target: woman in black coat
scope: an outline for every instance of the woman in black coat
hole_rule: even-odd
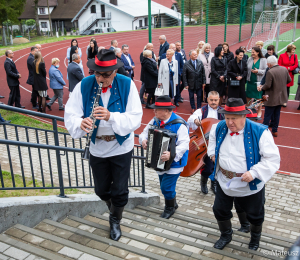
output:
[[[236,57],[228,63],[227,71],[228,79],[229,77],[228,92],[228,98],[234,97],[235,98],[242,98],[245,104],[247,103],[245,88],[246,81],[247,77],[247,62],[243,59],[244,53],[241,49],[237,49],[236,52]],[[238,80],[239,82],[239,86],[230,86],[230,81],[232,80]]]
[[[234,57],[233,51],[232,53],[229,49],[229,44],[226,42],[225,41],[222,45],[224,52],[224,56],[227,60],[227,65],[232,59],[233,61]]]
[[[225,57],[223,56],[224,54],[223,47],[219,46],[217,47],[216,47],[214,52],[215,56],[211,59],[211,74],[210,87],[210,91],[216,91],[218,92],[220,96],[220,100],[219,104],[222,105],[223,96],[226,94],[226,88],[227,68],[227,61]]]
[[[35,59],[33,63],[34,65],[34,69],[33,73],[34,79],[34,90],[38,91],[39,95],[38,100],[39,109],[37,110],[40,112],[46,113],[46,104],[47,90],[48,88],[46,80],[46,76],[47,74],[44,61],[40,52],[36,52],[34,56]]]
[[[88,49],[88,59],[94,59],[98,52],[98,48],[97,43],[95,40],[92,40],[90,43],[90,47]]]
[[[152,58],[152,51],[146,49],[143,53],[144,58],[142,62],[142,65],[141,78],[145,85],[145,92],[148,93],[146,108],[149,108],[151,99],[152,99],[152,104],[155,103],[155,95],[154,97],[155,90],[158,84],[158,72],[157,65],[156,61]]]

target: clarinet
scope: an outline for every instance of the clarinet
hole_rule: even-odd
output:
[[[93,120],[92,128],[88,134],[88,135],[85,148],[81,158],[83,160],[89,160],[90,158],[90,153],[89,149],[91,140],[91,138],[95,129],[96,118],[93,116],[95,108],[99,106],[99,102],[101,95],[103,82],[100,82],[98,88],[96,97],[94,98],[94,102],[93,107],[91,113],[89,117]]]

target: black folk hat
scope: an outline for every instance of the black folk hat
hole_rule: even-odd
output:
[[[248,118],[248,119],[257,121],[258,120],[262,120],[262,118],[257,116],[257,112],[255,108],[249,109],[248,107],[248,111],[251,112],[245,116]]]
[[[240,98],[229,98],[227,101],[227,102],[224,109],[222,109],[218,110],[218,113],[223,114],[237,114],[239,115],[252,113],[248,110],[247,110],[245,105],[242,99]]]
[[[97,54],[95,57],[95,59],[92,59],[88,60],[87,65],[88,68],[94,71],[104,72],[111,71],[115,70],[125,65],[123,63],[121,60],[117,59],[115,54],[114,51],[106,49],[101,49]]]
[[[173,105],[171,101],[171,98],[169,96],[165,96],[165,95],[163,96],[158,96],[156,99],[155,103],[151,105],[150,104],[150,108],[155,109],[173,109],[177,107],[173,106]]]

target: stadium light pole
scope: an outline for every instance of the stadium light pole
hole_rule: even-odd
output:
[[[149,43],[152,43],[152,23],[151,8],[151,0],[148,0],[148,29],[149,39]]]
[[[183,50],[184,46],[184,0],[182,0],[181,3],[181,47]]]
[[[208,42],[208,24],[209,20],[208,22],[209,14],[209,0],[206,0],[206,38],[205,42]]]
[[[241,32],[242,26],[243,12],[243,2],[245,1],[241,0],[240,13],[240,19],[239,34],[239,42],[241,42]]]
[[[228,0],[226,0],[225,7],[225,23],[224,38],[224,42],[226,42],[226,36],[227,30],[227,26],[228,12]]]
[[[264,17],[263,15],[262,23],[262,27],[261,31],[263,34],[264,21]],[[265,0],[263,2],[263,13],[265,10]]]

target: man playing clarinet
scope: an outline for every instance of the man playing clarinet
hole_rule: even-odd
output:
[[[218,249],[223,249],[227,244],[231,242],[233,233],[231,223],[233,202],[236,201],[246,214],[246,218],[250,223],[250,229],[251,237],[249,245],[249,249],[258,250],[264,218],[265,188],[265,183],[270,180],[279,168],[280,162],[280,158],[279,151],[267,126],[246,119],[246,114],[250,113],[245,107],[243,100],[240,98],[229,98],[224,109],[218,111],[218,113],[225,114],[225,120],[213,125],[210,132],[208,150],[208,154],[215,163],[214,171],[210,178],[217,181],[217,190],[213,207],[213,211],[221,233],[220,239],[215,243],[214,247]]]
[[[177,181],[184,167],[187,163],[188,156],[189,144],[190,139],[187,124],[181,117],[171,111],[176,107],[171,104],[171,98],[168,96],[158,96],[154,105],[153,103],[150,107],[154,109],[155,118],[151,120],[140,135],[139,140],[144,149],[148,148],[147,147],[148,140],[148,134],[149,126],[152,125],[169,130],[177,134],[176,143],[176,155],[173,162],[172,161],[171,168],[167,171],[157,171],[159,178],[161,191],[165,198],[165,208],[163,212],[160,217],[168,219],[173,215],[178,207],[176,200],[176,192],[175,190]],[[165,151],[161,157],[162,161],[169,161],[170,157],[170,151]],[[173,119],[177,121],[177,123],[172,124]]]
[[[205,106],[201,108],[196,110],[189,118],[187,122],[192,130],[196,130],[201,124],[201,120],[205,119],[206,118],[214,118],[219,120],[223,120],[224,119],[224,115],[222,114],[218,114],[218,110],[222,109],[222,107],[218,106],[220,98],[219,93],[215,91],[210,91],[212,92],[209,92],[207,100],[208,104]],[[209,176],[213,173],[214,165],[214,164],[208,156],[206,156],[204,160],[205,166],[201,171],[201,175],[200,184],[202,193],[207,194],[208,192],[207,184]],[[216,181],[211,181],[211,189],[215,195],[216,192]]]
[[[134,131],[141,126],[142,110],[141,103],[135,101],[139,100],[137,89],[133,81],[127,77],[116,73],[118,68],[124,65],[117,59],[113,51],[102,49],[95,58],[88,61],[87,64],[88,68],[96,72],[94,75],[85,78],[79,83],[75,87],[65,107],[65,113],[64,118],[66,127],[73,138],[80,138],[92,130],[93,121],[90,117],[100,82],[102,85],[102,91],[98,107],[94,108],[93,115],[96,119],[95,128],[91,136],[90,153],[90,164],[92,169],[95,186],[95,193],[99,196],[101,200],[105,201],[110,211],[109,221],[110,225],[110,238],[117,241],[121,236],[120,222],[123,210],[128,201],[128,182],[130,171],[132,152],[134,145]]]

